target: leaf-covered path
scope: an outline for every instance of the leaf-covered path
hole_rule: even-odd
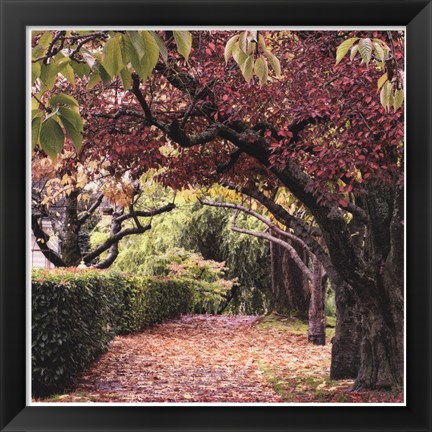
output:
[[[109,351],[89,370],[79,380],[74,392],[55,398],[57,402],[258,402],[285,402],[340,401],[334,396],[348,389],[351,382],[339,382],[336,387],[324,378],[328,376],[331,346],[319,347],[308,344],[304,329],[290,325],[289,331],[283,326],[257,324],[257,317],[241,316],[186,315],[177,320],[158,325],[139,334],[117,337],[113,341]]]

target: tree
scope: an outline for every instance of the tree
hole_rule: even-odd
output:
[[[292,258],[288,250],[277,243],[270,242],[270,251],[272,270],[272,282],[273,304],[272,309],[279,313],[283,313],[293,315],[304,319],[308,317],[308,311],[310,299],[310,294],[307,279]],[[296,243],[288,241],[294,249],[301,260],[307,265],[308,257],[303,248]]]
[[[57,57],[61,43],[73,41],[66,63],[75,66],[87,56],[79,51],[88,37],[93,56],[91,74],[83,73],[83,84],[91,86],[102,78],[105,84],[95,86],[96,91],[82,94],[80,100],[81,114],[85,120],[85,143],[79,154],[84,158],[94,153],[107,154],[117,162],[126,154],[141,154],[136,142],[145,137],[146,162],[163,151],[167,156],[166,172],[159,178],[176,189],[188,184],[230,181],[240,189],[249,188],[255,196],[287,229],[295,231],[321,263],[334,286],[351,293],[362,314],[361,362],[355,388],[383,388],[402,385],[403,375],[403,110],[389,110],[388,98],[384,98],[385,108],[375,99],[376,85],[381,73],[377,67],[343,60],[335,67],[336,47],[349,37],[386,40],[389,34],[377,32],[281,32],[247,33],[236,41],[232,54],[240,69],[220,61],[227,41],[236,34],[224,32],[202,32],[198,38],[190,38],[189,32],[162,32],[151,36],[159,48],[157,53],[147,31],[124,37],[122,32],[95,32],[87,35],[55,33],[41,61],[53,59],[54,71],[63,60]],[[307,208],[316,223],[325,246],[316,241],[303,221],[293,216],[272,198],[276,188],[285,187]],[[403,70],[403,34],[391,32],[392,61],[399,72]],[[282,78],[266,75],[263,60],[267,46],[280,62]],[[43,149],[47,131],[57,130],[45,116],[35,140]],[[130,165],[129,174],[135,177],[143,169],[140,158]],[[119,43],[125,43],[126,58],[118,54]],[[50,85],[45,69],[39,80]],[[147,43],[153,46],[140,54],[140,48]],[[113,134],[120,138],[113,146]],[[263,36],[264,44],[256,39]]]
[[[311,301],[308,301],[308,313],[309,323],[308,340],[317,345],[325,345],[325,329],[326,325],[325,318],[324,296],[325,290],[324,275],[322,271],[322,265],[316,257],[313,257],[313,270],[311,271],[307,264],[309,251],[305,243],[300,239],[291,233],[283,231],[268,219],[251,209],[243,206],[229,203],[219,202],[202,201],[203,204],[208,206],[237,209],[231,225],[231,229],[236,232],[252,236],[270,241],[272,247],[277,246],[281,248],[289,254],[291,260],[300,272],[302,277],[307,282],[295,287],[290,286],[286,287],[282,284],[278,288],[286,289],[285,296],[290,297],[289,302],[290,306],[297,305],[290,299],[301,297],[306,290]],[[262,231],[254,231],[239,227],[237,223],[239,212],[243,212],[254,217],[266,225],[270,232]],[[273,292],[273,296],[272,303],[276,308],[286,306],[286,303],[281,305],[277,303],[283,298],[278,292]],[[278,277],[273,272],[279,270],[279,267],[272,266],[272,279]],[[303,315],[303,304],[299,312]],[[310,281],[310,290],[307,284]],[[298,288],[301,292],[295,292]]]
[[[103,269],[112,265],[119,253],[119,241],[128,236],[143,233],[151,229],[151,224],[141,225],[141,217],[150,218],[175,209],[174,203],[151,208],[142,208],[142,202],[138,202],[143,193],[138,182],[132,183],[126,179],[118,181],[102,173],[99,166],[99,177],[103,177],[103,182],[92,175],[90,180],[87,175],[91,173],[88,166],[86,175],[82,165],[78,163],[71,165],[68,157],[64,156],[55,163],[46,158],[35,155],[33,159],[32,214],[32,230],[39,248],[46,258],[57,267],[68,267],[77,266],[81,263]],[[104,214],[110,219],[110,234],[99,244],[90,251],[89,233]],[[42,225],[44,220],[49,221],[55,236],[58,238],[59,250],[54,250],[49,244],[50,236]]]

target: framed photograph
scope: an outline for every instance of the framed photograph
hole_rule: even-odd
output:
[[[0,225],[1,331],[0,429],[6,431],[158,430],[265,431],[431,431],[431,213],[432,191],[431,78],[432,4],[428,1],[204,1],[87,1],[1,0],[1,221]]]

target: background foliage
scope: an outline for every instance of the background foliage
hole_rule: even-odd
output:
[[[227,295],[235,280],[236,286],[234,297],[226,311],[232,313],[247,313],[254,314],[266,311],[270,301],[271,291],[271,277],[269,247],[268,242],[257,238],[233,232],[230,227],[231,213],[226,210],[202,206],[198,203],[193,206],[185,204],[171,212],[160,216],[152,222],[152,229],[142,236],[126,238],[121,244],[119,256],[113,265],[113,269],[125,272],[149,276],[166,275],[176,276],[175,268],[169,266],[172,262],[188,267],[182,276],[198,281],[201,287],[206,286],[207,299],[203,298],[202,308],[195,301],[196,311],[214,313],[223,303],[222,293]],[[91,234],[92,247],[105,238],[108,228],[102,221]],[[262,230],[262,224],[254,218],[247,216],[241,216],[239,222],[244,227],[254,230]],[[217,263],[222,263],[222,267],[217,269]],[[232,282],[227,286],[226,281]]]

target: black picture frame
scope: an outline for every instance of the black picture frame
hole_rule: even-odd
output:
[[[0,233],[1,323],[1,353],[0,430],[5,431],[199,431],[283,431],[431,431],[432,388],[431,383],[431,238],[432,208],[431,180],[432,164],[431,153],[432,4],[425,0],[331,1],[320,0],[220,1],[163,0],[155,1],[127,1],[96,0],[86,1],[0,0],[1,27],[1,157]],[[407,407],[312,407],[215,407],[211,406],[199,407],[46,407],[26,406],[25,394],[26,378],[25,358],[26,336],[25,288],[26,284],[26,196],[25,115],[25,28],[29,25],[89,25],[158,25],[305,26],[407,26],[407,252]]]

